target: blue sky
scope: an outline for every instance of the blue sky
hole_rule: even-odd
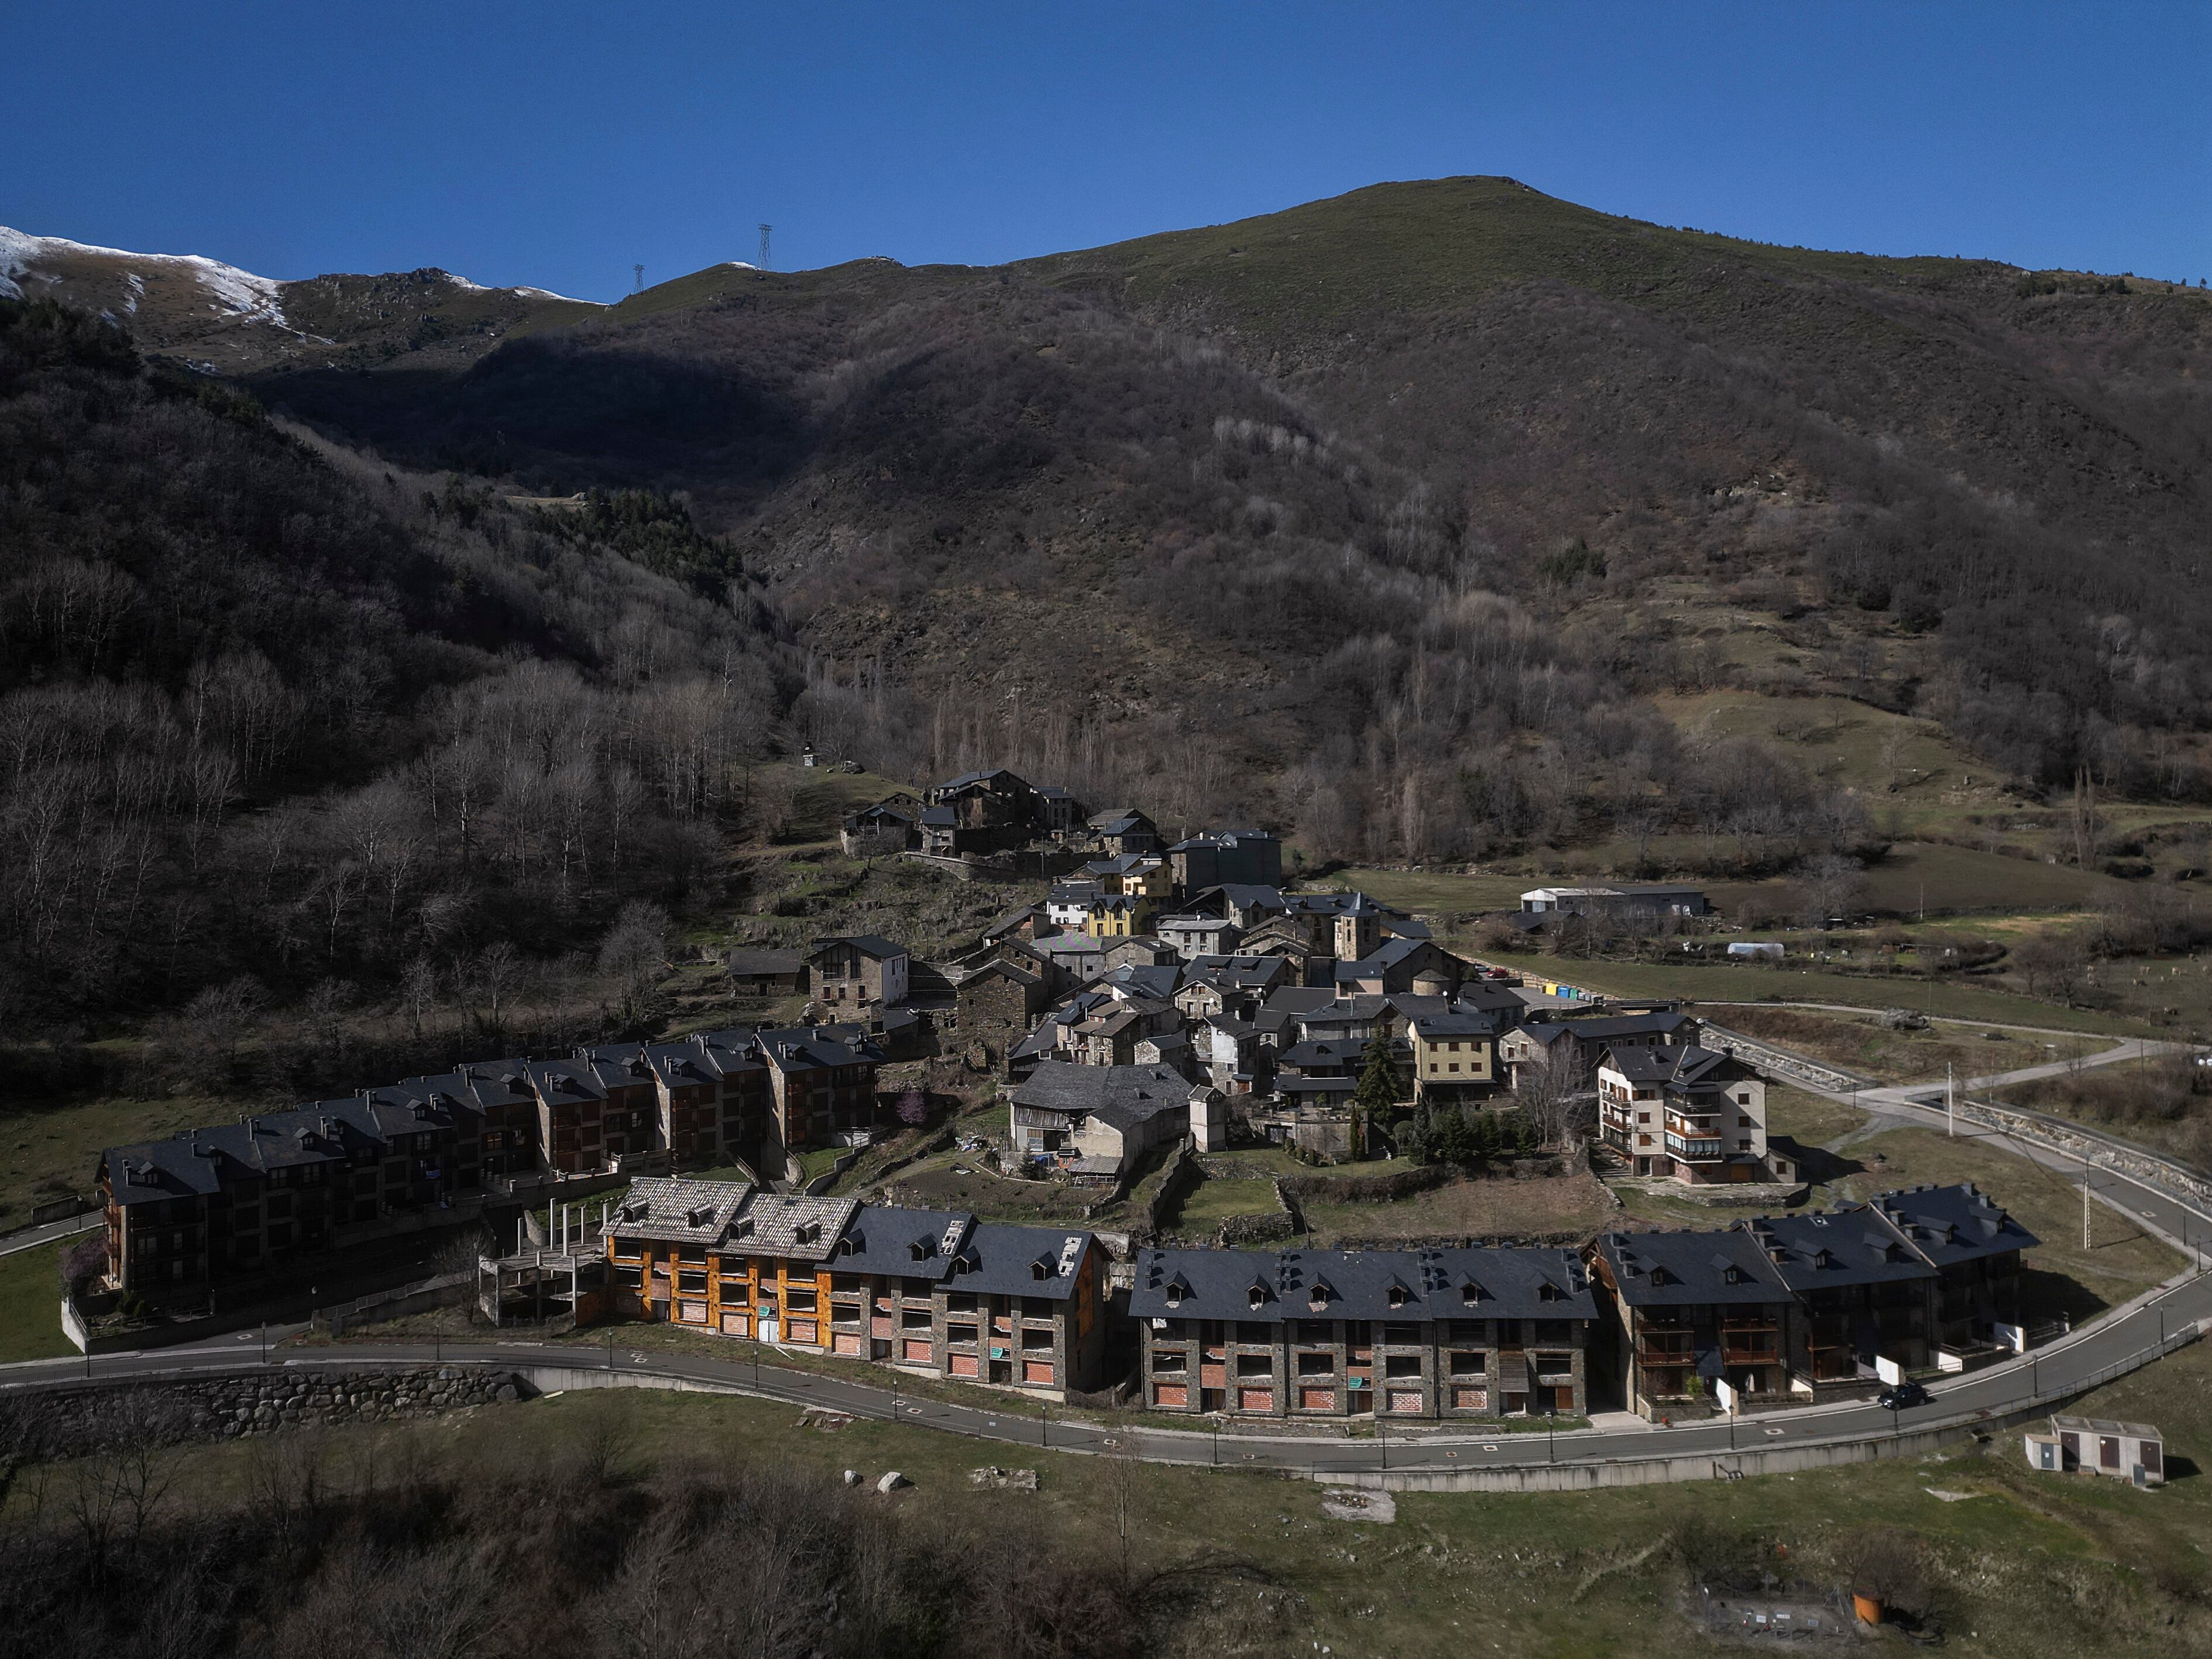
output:
[[[88,15],[62,5],[12,8],[0,61],[0,224],[145,251],[204,252],[272,276],[441,265],[476,279],[612,299],[643,262],[648,283],[756,251],[757,221],[775,222],[775,265],[789,270],[866,255],[981,264],[1265,212],[1379,180],[1489,172],[1608,211],[1770,240],[1896,253],[1955,253],[2191,280],[2212,276],[2212,4],[810,4],[396,3],[362,7],[120,3]]]

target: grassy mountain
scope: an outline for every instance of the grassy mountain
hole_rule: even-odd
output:
[[[1733,685],[1844,696],[1942,724],[1996,775],[2044,787],[2088,768],[2113,788],[2189,795],[2204,788],[2201,734],[2212,705],[2195,567],[2212,432],[2203,388],[2212,297],[2164,283],[1777,247],[1596,214],[1500,179],[1386,185],[1264,217],[988,269],[854,264],[791,276],[720,266],[631,298],[586,325],[502,343],[461,372],[416,376],[283,372],[256,383],[271,401],[413,461],[464,466],[551,493],[601,482],[683,490],[762,568],[846,694],[872,675],[921,688],[933,738],[832,726],[893,768],[1006,748],[1004,722],[1042,696],[1069,732],[1158,720],[1207,750],[1188,805],[1297,811],[1285,774],[1340,738],[1359,751],[1435,653],[1466,673],[1469,643],[1436,624],[1453,607],[1503,608],[1571,647],[1586,700]],[[1465,709],[1423,739],[1468,771]],[[1372,851],[1405,834],[1381,830],[1379,798],[1357,811]]]
[[[1704,833],[1754,862],[1863,839],[1868,802],[1801,745],[1670,716],[1712,696],[1848,700],[1945,738],[1965,799],[1990,806],[2090,778],[2105,790],[2177,801],[2211,795],[2212,632],[2197,574],[2212,434],[2204,391],[2212,297],[2162,282],[1772,246],[1598,214],[1501,179],[1385,185],[1263,217],[987,269],[863,262],[793,275],[719,265],[585,314],[456,288],[434,273],[281,285],[286,319],[336,343],[264,356],[246,384],[334,441],[538,499],[599,487],[672,501],[726,547],[805,665],[788,714],[798,734],[898,776],[1000,759],[1156,804],[1174,819],[1256,816],[1298,829],[1316,853],[1414,860],[1601,837]]]
[[[0,297],[51,299],[125,325],[149,354],[234,375],[309,364],[448,369],[465,364],[507,336],[589,319],[603,307],[532,289],[486,289],[435,268],[376,276],[329,275],[302,281],[273,281],[205,258],[143,254],[30,235],[0,227]]]

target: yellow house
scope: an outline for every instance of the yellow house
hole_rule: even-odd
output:
[[[1121,894],[1107,896],[1097,902],[1085,922],[1085,932],[1091,936],[1102,939],[1133,937],[1149,933],[1158,912],[1157,902],[1146,896]]]
[[[1413,1018],[1409,1023],[1417,1094],[1423,1096],[1491,1092],[1496,1083],[1496,1037],[1492,1020],[1478,1014],[1446,1013]]]

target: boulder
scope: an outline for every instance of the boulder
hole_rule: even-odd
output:
[[[912,1485],[900,1471],[893,1470],[886,1473],[877,1480],[875,1489],[880,1493],[889,1493]]]

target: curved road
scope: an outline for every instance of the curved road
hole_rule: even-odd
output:
[[[913,1398],[890,1386],[757,1362],[757,1350],[735,1357],[646,1352],[611,1343],[488,1341],[367,1343],[343,1349],[264,1348],[262,1334],[250,1330],[191,1346],[0,1365],[0,1394],[66,1387],[88,1379],[155,1379],[246,1370],[335,1370],[441,1363],[617,1372],[633,1384],[705,1387],[906,1423],[1006,1444],[1083,1453],[1127,1453],[1160,1462],[1273,1469],[1316,1476],[1537,1468],[1698,1457],[1723,1473],[1733,1454],[1793,1446],[1879,1443],[1900,1431],[1961,1427],[2063,1401],[2212,1331],[2211,1215],[2160,1189],[1978,1126],[1960,1125],[1959,1133],[1999,1140],[2005,1150],[2088,1183],[2094,1197],[2191,1255],[2192,1267],[2154,1290],[2030,1355],[1934,1385],[1929,1405],[1894,1415],[1865,1401],[1761,1413],[1737,1420],[1706,1419],[1670,1428],[1620,1420],[1562,1434],[1427,1429],[1405,1438],[1362,1438],[1115,1425],[1053,1415],[1053,1409],[1012,1396],[971,1404]],[[1941,1083],[1830,1093],[1827,1097],[1901,1122],[1943,1127]],[[2132,1057],[2136,1048],[2124,1045],[2084,1065]],[[272,1342],[300,1331],[294,1325],[269,1332]]]
[[[625,1381],[707,1387],[911,1424],[1010,1445],[1086,1453],[1130,1452],[1153,1462],[1281,1470],[1317,1475],[1620,1463],[1695,1455],[1723,1468],[1733,1453],[1796,1445],[1882,1441],[1896,1431],[1963,1425],[2069,1397],[2186,1342],[2212,1326],[2212,1275],[2193,1271],[2033,1355],[1939,1384],[1929,1406],[1896,1415],[1862,1401],[1680,1425],[1596,1427],[1567,1433],[1430,1431],[1411,1438],[1361,1439],[1115,1426],[1062,1418],[1018,1398],[969,1404],[904,1396],[896,1389],[736,1358],[653,1353],[610,1345],[535,1342],[374,1343],[342,1350],[271,1348],[264,1362],[258,1332],[191,1347],[0,1366],[0,1393],[67,1386],[87,1378],[149,1380],[259,1369],[319,1371],[443,1363],[623,1373]]]

